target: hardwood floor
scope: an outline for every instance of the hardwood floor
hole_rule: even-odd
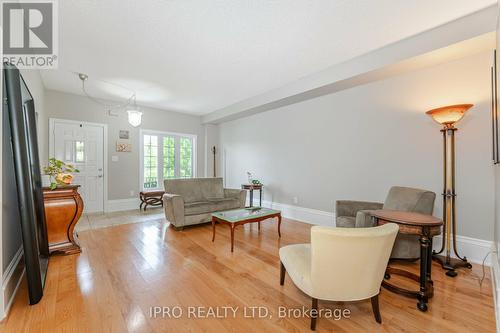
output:
[[[218,225],[215,243],[211,243],[211,226],[207,225],[176,231],[169,227],[161,215],[152,213],[145,215],[129,211],[128,216],[116,214],[111,217],[116,222],[121,218],[133,221],[144,219],[143,223],[123,224],[98,229],[92,228],[78,232],[83,251],[79,256],[51,257],[44,296],[39,304],[28,307],[27,288],[23,282],[8,317],[0,325],[0,332],[216,332],[309,332],[309,317],[279,317],[279,306],[291,309],[310,308],[311,299],[297,289],[286,275],[285,286],[280,286],[278,248],[287,244],[309,242],[311,225],[284,219],[282,226],[282,239],[278,238],[275,219],[262,222],[262,230],[258,232],[256,223],[236,228],[234,253],[230,252],[230,234],[228,226]],[[382,289],[380,296],[381,326],[375,322],[369,301],[356,303],[342,303],[319,302],[319,309],[350,309],[350,317],[338,320],[318,318],[317,331],[360,332],[495,332],[495,319],[489,270],[481,289],[478,282],[482,272],[480,266],[474,265],[473,271],[461,270],[457,278],[447,278],[439,266],[433,264],[433,274],[435,293],[426,314],[416,310],[416,300],[403,297]],[[188,318],[188,307],[211,307],[239,307],[234,319],[230,310],[228,319],[210,318]],[[181,307],[184,315],[179,319],[150,316],[151,307]],[[261,311],[270,310],[266,318],[246,318],[243,308],[247,307],[247,316],[252,306],[263,307]],[[405,264],[416,272],[418,264]]]

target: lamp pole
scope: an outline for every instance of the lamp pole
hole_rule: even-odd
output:
[[[217,151],[215,146],[212,147],[213,159],[213,176],[215,179],[216,175],[216,153]]]

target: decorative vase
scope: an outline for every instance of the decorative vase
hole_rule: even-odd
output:
[[[248,184],[252,184],[253,180],[253,177],[251,173],[249,172],[247,172],[248,182]]]

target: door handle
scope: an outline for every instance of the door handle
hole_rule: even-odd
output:
[[[102,178],[104,176],[102,175],[98,175],[98,178]]]

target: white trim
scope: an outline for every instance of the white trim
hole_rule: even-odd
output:
[[[308,208],[291,205],[280,203],[262,200],[262,206],[279,210],[281,211],[283,217],[299,221],[310,224],[329,226],[336,226],[335,221],[335,215],[333,212],[329,212]],[[258,201],[254,198],[254,204]]]
[[[107,211],[108,187],[108,181],[109,177],[108,168],[108,125],[104,123],[98,123],[72,120],[56,118],[49,118],[49,130],[48,134],[49,138],[49,154],[48,158],[54,155],[55,145],[54,141],[54,137],[55,123],[60,122],[74,124],[86,124],[84,125],[103,127],[103,166],[104,170],[103,177],[103,211],[106,212]]]
[[[0,320],[6,317],[10,308],[12,304],[25,272],[24,267],[22,273],[18,277],[15,288],[10,295],[6,295],[8,285],[11,283],[11,279],[15,278],[14,274],[17,268],[21,262],[23,255],[23,247],[21,246],[8,266],[5,271],[5,274],[2,280],[2,296],[0,300]],[[8,300],[4,298],[9,297]]]
[[[107,203],[107,208],[106,212],[128,211],[130,210],[139,209],[140,202],[140,198],[131,198],[129,199],[124,199],[108,200]]]
[[[265,207],[281,210],[283,217],[315,225],[336,226],[335,219],[335,212],[329,212],[313,209],[263,200],[261,204]],[[490,251],[494,242],[490,241],[457,235],[457,246],[460,255],[465,255],[470,262],[477,264],[482,264],[483,260]],[[442,236],[435,236],[433,244],[433,250],[440,250]],[[485,264],[489,266],[490,264],[490,260],[486,260]],[[254,203],[258,201],[254,198]]]
[[[143,187],[144,181],[144,165],[143,161],[144,147],[144,143],[143,139],[144,135],[171,136],[175,136],[176,157],[176,169],[179,170],[178,163],[180,163],[179,152],[180,146],[179,139],[180,137],[191,138],[192,142],[192,164],[193,178],[196,178],[198,173],[197,157],[198,149],[198,135],[194,134],[154,130],[142,129],[139,130],[139,173],[139,187],[140,191],[149,190],[158,190],[163,189],[162,182],[162,175],[163,171],[160,167],[160,163],[158,163],[158,186],[155,188],[150,188],[146,189]],[[160,142],[158,142],[158,160],[163,160],[163,152],[161,149]]]
[[[497,323],[496,328],[497,333],[500,333],[500,325],[498,324],[500,319],[500,303],[499,305],[500,298],[500,270],[499,259],[498,255],[495,250],[494,246],[492,246],[491,251],[492,251],[491,260],[492,265],[490,270],[491,274],[492,284],[492,289],[494,298],[494,302],[496,322]]]
[[[458,251],[461,256],[466,256],[469,262],[474,263],[481,265],[486,256],[490,253],[493,243],[492,241],[483,240],[464,236],[457,235],[456,238],[457,247]],[[433,250],[439,251],[441,248],[442,234],[433,238]],[[486,260],[484,265],[490,266],[490,260]],[[456,258],[452,250],[451,256]]]

